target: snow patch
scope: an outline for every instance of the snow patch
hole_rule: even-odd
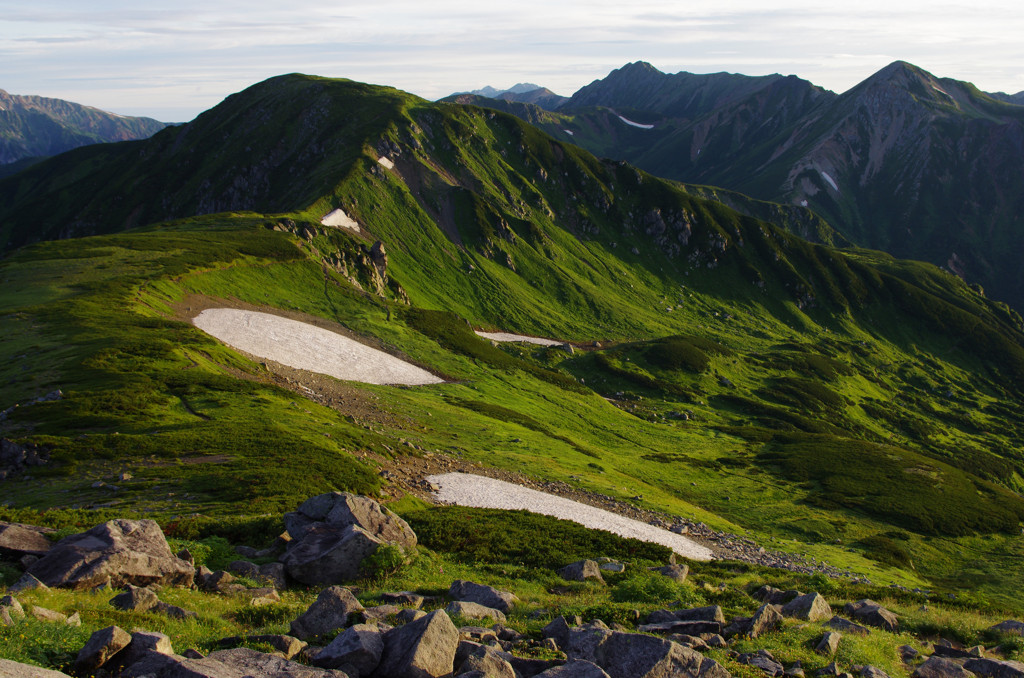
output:
[[[825,180],[835,191],[840,192],[836,182],[834,180],[829,174],[823,171],[819,170],[820,174]]]
[[[616,115],[620,120],[626,124],[637,128],[646,129],[653,129],[655,125],[651,124],[643,124],[632,121],[620,115]]]
[[[934,85],[932,85],[932,88],[936,91],[942,94],[951,99],[953,99],[953,97],[945,91]]]
[[[562,131],[570,136],[574,136],[574,132],[570,130],[566,129],[563,129]]]
[[[342,209],[338,208],[325,215],[321,220],[321,224],[327,226],[345,228],[356,232],[360,232],[360,228],[357,222],[350,218]]]
[[[388,169],[394,169],[394,162],[388,158],[383,156],[378,159],[378,163]]]
[[[710,561],[714,557],[711,550],[686,537],[595,507],[507,482],[486,477],[462,473],[448,473],[430,476],[426,479],[440,488],[435,494],[439,500],[463,506],[512,510],[524,510],[572,521],[592,529],[601,529],[629,538],[634,538],[668,547],[678,554],[693,560]]]
[[[328,375],[340,379],[382,385],[420,385],[442,383],[441,379],[418,367],[389,354],[362,344],[352,339],[320,327],[270,314],[226,308],[216,308],[203,311],[191,321],[198,328],[236,349],[295,368]]]
[[[560,341],[501,332],[491,333],[479,331],[474,332],[479,336],[486,339],[501,342],[520,342],[533,344],[543,346],[563,346],[565,342]]]
[[[804,199],[802,199],[799,204],[803,207],[808,207],[809,203],[808,200]]]

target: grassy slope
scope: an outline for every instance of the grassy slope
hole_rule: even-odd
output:
[[[144,232],[39,244],[3,261],[1,312],[14,338],[4,343],[1,395],[4,403],[25,402],[59,385],[66,399],[19,408],[4,424],[6,435],[49,443],[61,464],[37,474],[37,482],[8,481],[5,496],[18,506],[112,506],[113,510],[230,515],[244,504],[254,513],[286,511],[307,495],[335,487],[373,493],[380,483],[365,452],[392,457],[400,440],[624,498],[640,494],[649,507],[755,535],[886,581],[954,585],[968,576],[981,596],[1011,602],[1021,538],[1000,535],[1018,508],[1020,418],[1005,404],[1017,395],[1021,348],[1016,320],[939,271],[866,252],[838,253],[803,241],[621,165],[601,162],[507,117],[407,100],[392,123],[374,131],[398,148],[396,172],[382,170],[371,153],[355,157],[328,194],[288,217],[307,225],[339,202],[387,247],[390,273],[416,307],[455,311],[476,325],[613,345],[603,353],[572,357],[554,350],[495,350],[439,317],[405,312],[399,304],[361,292],[326,262],[333,253],[357,253],[367,241],[323,227],[308,240],[267,229],[285,217],[218,214]],[[265,369],[173,318],[172,307],[194,293],[322,317],[402,352],[456,381],[429,388],[352,387],[362,407],[338,413],[271,384]],[[943,480],[960,493],[980,493],[972,511],[950,528],[900,520],[885,504],[903,492],[903,469]],[[893,475],[877,478],[873,505],[858,503],[848,484],[822,484],[868,449],[898,460]],[[681,369],[652,343],[675,334],[714,340],[730,351],[708,355],[704,369]],[[925,482],[911,514],[921,516],[948,509]],[[792,471],[809,449],[813,460],[844,454],[811,478]],[[91,485],[125,469],[136,478],[116,493]],[[543,371],[561,368],[587,382],[583,387]],[[688,244],[678,245],[684,216],[690,231]],[[995,485],[963,472],[989,473]]]

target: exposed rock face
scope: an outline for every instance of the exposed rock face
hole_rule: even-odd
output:
[[[130,643],[132,638],[130,634],[119,627],[115,625],[97,631],[92,634],[86,644],[78,654],[75,663],[75,671],[83,675],[91,673],[102,666],[118,652],[127,647]]]
[[[303,503],[296,512],[285,514],[285,525],[292,538],[287,551],[281,558],[289,576],[304,584],[337,584],[357,578],[362,571],[364,559],[373,553],[383,544],[395,544],[407,552],[416,547],[416,536],[406,522],[371,499],[347,493],[335,492],[316,496]]]
[[[484,606],[496,609],[506,613],[511,611],[513,603],[518,600],[514,594],[491,587],[463,580],[456,580],[451,584],[448,596],[454,600],[474,602]]]
[[[363,607],[351,592],[346,588],[335,586],[323,590],[312,605],[290,625],[291,635],[304,640],[326,635],[348,626],[349,616],[354,613],[363,611]]]
[[[376,626],[357,623],[340,634],[313,659],[313,664],[324,668],[339,669],[361,676],[368,676],[374,671],[380,662],[384,647],[382,635]]]
[[[57,544],[42,558],[29,568],[27,572],[49,586],[81,590],[108,583],[115,588],[127,585],[146,586],[152,584],[189,587],[193,583],[194,569],[188,563],[176,557],[171,551],[161,530],[155,521],[116,519],[95,527],[84,533],[68,537]]]
[[[53,529],[14,523],[0,522],[0,555],[11,557],[16,559],[26,555],[43,556],[49,551],[53,544],[45,535],[54,532]]]
[[[397,627],[384,634],[384,648],[381,661],[374,675],[380,678],[420,678],[444,676],[453,672],[455,656],[459,643],[459,631],[443,611],[437,610],[404,626]]]

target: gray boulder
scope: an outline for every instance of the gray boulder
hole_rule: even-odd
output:
[[[753,595],[753,597],[765,603],[776,605],[783,605],[804,594],[802,592],[794,590],[784,590],[778,589],[769,585],[762,585]]]
[[[488,619],[498,622],[506,622],[506,616],[499,610],[475,603],[467,601],[453,601],[446,606],[445,611],[448,615],[453,617],[457,616],[469,620],[477,620]]]
[[[0,658],[0,677],[5,678],[72,678],[66,674],[61,672],[43,668],[37,666],[24,664],[6,659]]]
[[[825,598],[815,592],[797,596],[782,607],[782,615],[812,622],[829,620],[833,615],[831,609]]]
[[[541,673],[537,674],[536,678],[610,678],[606,672],[597,665],[585,660],[574,660],[562,665],[548,669]]]
[[[740,663],[755,667],[767,675],[775,677],[782,676],[785,670],[782,664],[776,660],[772,654],[766,650],[763,649],[753,653],[744,653],[740,654],[736,657],[736,661]]]
[[[564,579],[572,581],[578,581],[595,580],[604,583],[604,581],[599,564],[593,560],[581,560],[570,564],[558,570],[558,574]]]
[[[340,634],[316,656],[312,662],[316,666],[333,669],[340,669],[359,676],[368,676],[374,671],[380,662],[384,647],[383,636],[375,625],[358,624],[350,627]]]
[[[836,652],[841,638],[841,634],[837,632],[826,632],[821,639],[815,648],[815,652],[828,656],[833,656]]]
[[[666,566],[651,568],[651,570],[659,573],[679,583],[685,582],[689,571],[688,566],[681,564],[671,564]]]
[[[612,678],[659,678],[671,676],[691,676],[703,678],[731,678],[730,674],[720,665],[697,652],[667,640],[641,634],[598,630],[592,634],[592,640],[598,640],[588,648],[586,644],[574,644],[571,639],[567,653],[570,658],[591,661],[600,667]],[[584,650],[589,657],[579,650]]]
[[[493,587],[462,580],[456,580],[451,584],[448,595],[452,600],[473,602],[499,610],[504,613],[510,613],[514,602],[518,600],[515,595],[510,592],[499,590]]]
[[[130,642],[127,647],[113,656],[106,667],[112,675],[117,675],[118,671],[129,667],[133,668],[142,660],[151,656],[170,656],[174,655],[173,647],[169,637],[161,633],[155,632],[137,631],[132,633]]]
[[[911,678],[974,678],[974,675],[958,664],[950,660],[938,657],[931,657],[927,660],[911,673]]]
[[[1006,620],[990,627],[989,630],[997,632],[1014,634],[1024,636],[1024,622],[1013,620]]]
[[[119,627],[115,625],[93,632],[86,644],[79,652],[74,665],[77,674],[90,674],[106,664],[115,654],[128,647],[132,638],[130,634]]]
[[[380,678],[420,678],[444,676],[453,672],[456,651],[459,645],[459,631],[443,611],[435,610],[424,617],[403,626],[392,629],[383,635],[384,646],[381,661],[374,675]]]
[[[289,576],[304,584],[337,584],[354,579],[364,572],[363,560],[385,544],[396,545],[408,553],[415,548],[417,541],[415,534],[405,521],[372,499],[341,492],[334,492],[313,497],[299,506],[298,510],[285,515],[285,525],[292,539],[285,554],[281,558]]]
[[[292,636],[280,634],[261,634],[259,635],[234,636],[221,639],[218,644],[223,647],[229,648],[238,646],[245,642],[271,645],[275,650],[283,655],[285,659],[291,659],[297,656],[306,648],[308,644]]]
[[[327,588],[320,592],[316,601],[301,615],[290,624],[290,634],[300,639],[306,640],[329,635],[349,625],[349,616],[354,613],[362,612],[364,608],[348,588],[337,586]]]
[[[43,556],[49,551],[53,544],[46,535],[56,531],[51,528],[38,527],[19,523],[0,522],[0,554],[11,559],[19,559],[26,555]]]
[[[870,599],[863,599],[858,601],[847,604],[844,609],[846,613],[864,624],[882,629],[893,633],[898,632],[899,626],[898,616]]]
[[[973,658],[965,661],[963,665],[965,669],[975,674],[984,678],[1024,678],[1024,663],[1016,661],[1003,661],[985,658]]]
[[[117,595],[109,601],[109,604],[118,609],[123,610],[132,610],[141,612],[149,610],[153,608],[160,602],[156,593],[147,588],[128,585],[123,593]]]
[[[838,616],[835,616],[827,622],[827,626],[841,632],[862,636],[868,636],[871,632],[867,627],[860,625]]]
[[[504,653],[489,646],[481,646],[472,653],[461,665],[456,675],[465,678],[517,678],[516,672],[510,663],[503,658]]]
[[[28,573],[48,586],[84,590],[106,583],[116,588],[127,585],[146,586],[151,584],[188,587],[193,584],[194,568],[172,553],[161,530],[155,521],[116,519],[95,527],[84,533],[70,536],[62,540],[28,569]]]
[[[181,656],[151,653],[129,667],[121,676],[127,678],[249,678],[256,676],[272,676],[276,678],[349,678],[344,672],[320,668],[314,668],[270,654],[266,654],[246,648],[235,648],[213,652],[207,657],[194,659]]]
[[[425,596],[409,591],[403,591],[399,592],[387,592],[380,595],[382,603],[391,604],[419,609],[423,604],[425,600]]]
[[[679,634],[695,636],[706,634],[712,635],[721,633],[723,627],[718,622],[698,621],[684,621],[675,620],[666,622],[640,625],[637,630],[642,633],[667,634]]]
[[[722,608],[717,605],[700,607],[674,611],[676,618],[681,621],[705,621],[716,622],[724,625],[726,621]]]
[[[746,632],[752,638],[756,638],[764,634],[777,629],[782,625],[783,618],[780,612],[776,609],[774,605],[766,603],[759,608],[752,617]]]

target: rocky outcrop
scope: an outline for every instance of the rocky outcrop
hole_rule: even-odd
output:
[[[105,584],[115,587],[128,585],[145,586],[152,584],[189,587],[193,584],[194,568],[172,553],[161,530],[155,521],[116,519],[95,527],[84,533],[67,537],[54,546],[46,555],[29,568],[28,572],[48,586],[81,590]]]
[[[304,584],[335,584],[353,580],[364,573],[364,560],[385,544],[396,545],[408,553],[416,547],[416,536],[406,522],[390,511],[371,499],[341,492],[334,492],[316,496],[303,503],[296,512],[285,514],[285,525],[292,539],[285,554],[281,558],[289,576]]]

